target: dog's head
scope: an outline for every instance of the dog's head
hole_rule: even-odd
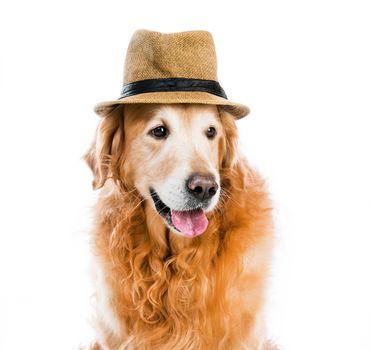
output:
[[[183,104],[179,105],[164,105],[147,104],[145,105],[129,105],[118,107],[101,120],[94,143],[85,158],[93,171],[94,177],[93,188],[101,188],[105,183],[107,178],[111,177],[126,188],[135,188],[145,200],[149,201],[171,230],[188,237],[197,236],[206,230],[208,223],[205,213],[213,210],[218,203],[221,191],[220,172],[233,166],[236,156],[236,127],[232,116],[216,106]]]

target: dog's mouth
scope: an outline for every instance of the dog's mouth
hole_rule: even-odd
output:
[[[150,193],[156,209],[158,213],[166,222],[171,228],[182,234],[187,237],[192,238],[202,234],[206,229],[208,225],[208,220],[202,208],[196,208],[184,211],[173,210],[169,207],[163,202],[161,200],[158,194],[152,189],[150,189]]]

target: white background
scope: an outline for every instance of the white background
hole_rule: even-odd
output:
[[[286,350],[329,350],[372,349],[372,217],[371,119],[372,115],[372,14],[369,1],[318,0],[308,1],[138,1],[9,1],[0,4],[0,181],[0,349],[75,350],[78,344],[94,337],[89,325],[91,287],[88,276],[90,209],[96,198],[90,187],[91,175],[81,158],[92,139],[98,120],[91,109],[96,102],[117,97],[121,87],[122,71],[127,44],[134,30],[143,28],[166,32],[205,29],[213,32],[219,60],[219,79],[231,100],[248,104],[252,111],[249,117],[238,122],[242,147],[253,165],[263,173],[269,184],[275,207],[277,246],[269,295],[268,317],[269,333]]]

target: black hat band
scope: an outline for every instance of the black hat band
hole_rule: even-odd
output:
[[[162,79],[150,79],[138,81],[126,84],[123,87],[119,99],[125,98],[134,95],[151,92],[163,92],[186,91],[198,91],[210,93],[217,96],[227,99],[227,97],[223,89],[217,81],[211,80],[196,79],[182,78],[164,78]]]

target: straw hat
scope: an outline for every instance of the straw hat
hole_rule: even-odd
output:
[[[216,54],[213,39],[210,33],[206,31],[194,31],[166,34],[145,30],[139,30],[134,33],[128,47],[124,70],[124,84],[119,99],[100,103],[95,106],[95,111],[98,115],[105,116],[118,105],[140,103],[190,103],[219,105],[226,109],[238,119],[247,115],[250,111],[247,106],[229,101],[224,91],[217,81],[217,65]]]

